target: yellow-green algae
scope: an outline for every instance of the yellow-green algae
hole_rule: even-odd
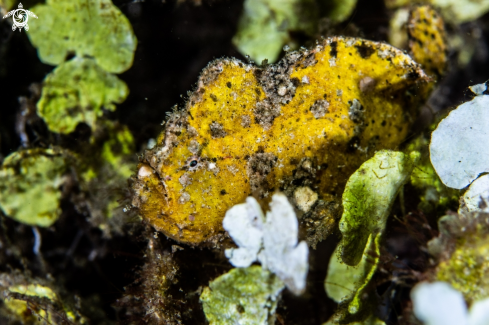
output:
[[[441,232],[441,238],[437,238],[441,259],[435,276],[436,280],[447,282],[463,294],[466,301],[470,305],[474,302],[489,297],[489,214],[476,212],[441,218],[439,222],[439,228],[443,230],[448,227],[440,223],[450,223],[451,228],[450,231],[445,230]],[[454,243],[454,247],[450,244],[450,238]]]
[[[343,262],[351,266],[359,265],[369,238],[383,232],[385,228],[390,209],[400,188],[409,178],[416,162],[419,158],[419,152],[413,152],[408,155],[401,152],[382,150],[376,153],[374,157],[366,161],[348,180],[343,195],[343,214],[339,223],[339,228],[342,234],[340,254]]]
[[[385,322],[382,321],[375,316],[373,315],[370,316],[364,320],[360,321],[356,321],[348,322],[341,321],[341,313],[336,313],[336,314],[332,316],[329,321],[323,324],[324,325],[339,325],[337,324],[346,325],[385,325]]]
[[[421,135],[409,144],[406,149],[407,152],[414,151],[420,151],[420,158],[412,172],[410,179],[410,183],[417,189],[421,191],[420,200],[418,207],[421,211],[428,212],[439,210],[445,211],[451,206],[456,206],[459,199],[460,194],[459,190],[452,189],[444,185],[435,171],[431,163],[429,156],[429,136]],[[430,127],[431,130],[436,127],[436,123]]]
[[[71,133],[79,123],[84,122],[93,128],[96,124],[96,120],[103,115],[103,110],[115,110],[115,103],[122,103],[127,96],[129,91],[125,83],[113,75],[105,71],[91,59],[75,57],[71,60],[61,64],[45,77],[41,97],[37,104],[38,112],[53,132],[64,133]]]
[[[166,235],[179,241],[196,244],[222,235],[222,220],[229,207],[242,202],[252,193],[266,205],[273,190],[293,191],[304,178],[313,184],[313,189],[328,206],[320,205],[309,213],[323,216],[316,228],[328,223],[333,224],[339,213],[339,196],[351,174],[377,150],[397,147],[405,137],[422,101],[428,85],[426,75],[408,55],[386,44],[359,39],[336,37],[325,40],[312,49],[290,53],[279,63],[262,68],[228,59],[214,61],[203,72],[194,91],[183,110],[172,113],[156,146],[145,154],[138,167],[138,175],[135,183],[133,205],[139,208],[141,216]],[[363,247],[357,247],[359,261],[370,233],[364,232]]]
[[[6,215],[22,223],[35,226],[49,227],[57,220],[60,215],[59,203],[62,195],[59,189],[64,182],[67,169],[67,165],[64,156],[60,151],[52,149],[31,149],[29,150],[20,150],[9,155],[4,161],[0,170],[0,207]]]
[[[89,145],[85,147],[82,154],[78,154],[77,168],[79,175],[80,187],[84,194],[91,217],[92,224],[100,228],[108,237],[113,232],[119,232],[122,225],[122,220],[126,219],[123,212],[125,207],[120,202],[124,197],[123,193],[127,186],[127,180],[131,175],[137,163],[134,139],[130,131],[126,126],[107,120],[97,121],[96,131],[91,137]]]
[[[344,21],[350,17],[354,10],[358,0],[323,0],[321,4],[322,6],[326,7],[326,16],[334,23],[339,23]]]
[[[27,284],[15,284],[8,287],[3,287],[6,298],[3,302],[6,309],[10,317],[24,324],[84,324],[88,321],[84,317],[73,311],[64,304],[58,295],[54,292],[52,288],[48,286],[35,283]],[[0,282],[2,287],[6,284],[3,278]],[[22,295],[18,298],[16,294]]]
[[[241,53],[248,55],[259,63],[266,59],[270,62],[276,61],[284,45],[292,45],[289,31],[299,31],[311,34],[314,30],[317,20],[317,11],[313,0],[246,0],[244,3],[244,10],[239,22],[238,30],[232,41]]]
[[[74,53],[77,57],[91,56],[101,68],[111,73],[120,73],[128,69],[132,64],[137,41],[129,21],[110,0],[47,0],[45,4],[40,4],[30,9],[42,18],[32,21],[28,35],[32,43],[38,50],[38,55],[43,64],[58,65],[65,61],[66,57]]]
[[[328,267],[328,271],[325,283],[325,289],[329,297],[339,303],[346,302],[348,313],[353,314],[357,313],[362,306],[362,302],[368,295],[366,288],[375,273],[380,257],[380,245],[381,233],[370,235],[361,260],[356,266],[350,266],[341,261],[340,251],[342,247],[339,245],[331,257]]]
[[[203,305],[204,312],[210,325],[242,324],[243,325],[263,325],[274,324],[275,317],[274,316],[278,301],[278,297],[284,286],[283,282],[276,276],[258,266],[251,266],[247,268],[235,268],[214,280],[204,289],[200,298]]]

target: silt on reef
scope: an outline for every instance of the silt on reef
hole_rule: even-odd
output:
[[[416,116],[419,105],[425,98],[431,80],[410,56],[387,44],[353,38],[333,37],[324,40],[312,49],[289,53],[277,64],[262,67],[232,59],[219,59],[209,64],[201,74],[196,89],[189,97],[185,108],[172,112],[154,148],[145,152],[140,161],[134,185],[133,205],[138,208],[141,216],[169,237],[179,241],[194,244],[219,240],[223,233],[222,220],[226,211],[235,204],[242,203],[248,195],[253,195],[265,206],[273,192],[279,190],[285,193],[297,207],[310,244],[314,245],[330,233],[341,212],[341,194],[350,175],[377,150],[396,148],[403,140]],[[304,193],[312,193],[310,200],[302,197]]]

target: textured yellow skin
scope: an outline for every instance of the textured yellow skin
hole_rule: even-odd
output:
[[[138,176],[134,186],[135,196],[133,204],[138,207],[143,218],[168,236],[182,242],[194,244],[214,239],[222,232],[222,220],[228,208],[245,200],[251,193],[247,159],[259,152],[272,153],[277,159],[274,167],[266,177],[270,191],[281,190],[288,185],[283,183],[284,178],[291,176],[303,157],[309,157],[317,170],[314,189],[322,200],[329,201],[339,200],[348,177],[378,149],[394,149],[401,143],[416,115],[418,105],[424,98],[416,93],[425,93],[426,75],[408,55],[388,45],[359,39],[329,38],[310,51],[306,51],[292,66],[291,79],[297,78],[298,84],[294,97],[286,104],[281,105],[281,112],[268,129],[255,122],[254,106],[265,98],[265,91],[254,73],[259,68],[233,60],[217,60],[206,69],[218,67],[223,71],[214,78],[205,79],[206,72],[201,76],[197,88],[183,111],[174,114],[167,124],[167,131],[158,138],[158,146],[147,153],[138,168]],[[351,103],[356,98],[363,106],[364,117],[361,123],[354,123],[349,116]],[[329,107],[324,116],[316,118],[309,108],[318,100],[327,100]],[[184,170],[194,154],[191,150],[192,141],[200,143],[199,162],[195,168]],[[210,126],[214,121],[221,124],[227,136],[212,138]],[[249,128],[242,125],[242,115],[251,116]],[[193,179],[185,188],[180,181],[181,176]],[[315,55],[315,64],[303,66],[311,56]],[[169,129],[180,125],[179,133],[170,133]],[[189,201],[180,201],[183,193],[188,193]],[[266,191],[261,198],[264,204],[269,196]],[[357,136],[356,147],[352,149],[351,141]],[[363,132],[354,131],[358,125],[363,125]]]
[[[417,63],[421,64],[425,72],[429,75],[437,78],[443,75],[447,65],[448,59],[448,49],[446,41],[446,37],[443,19],[438,15],[436,11],[427,5],[414,8],[410,13],[409,24],[408,22],[409,45],[410,51],[413,58]]]

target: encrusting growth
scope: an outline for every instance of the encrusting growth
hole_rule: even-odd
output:
[[[264,207],[268,203],[273,192],[279,190],[292,199],[297,188],[309,187],[315,203],[305,209],[303,203],[298,213],[308,233],[307,241],[313,245],[324,238],[331,230],[340,213],[341,194],[350,175],[377,150],[396,148],[405,137],[430,84],[429,79],[417,63],[403,52],[386,44],[353,38],[333,37],[323,41],[312,49],[288,53],[278,64],[261,67],[232,59],[221,59],[213,62],[202,72],[195,90],[190,96],[184,109],[174,111],[170,116],[156,146],[145,153],[140,162],[133,187],[134,191],[133,205],[139,209],[141,215],[156,228],[175,240],[192,244],[218,240],[223,232],[222,220],[226,211],[235,204],[244,202],[247,196],[254,195]]]

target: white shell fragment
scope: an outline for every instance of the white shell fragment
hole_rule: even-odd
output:
[[[466,209],[470,212],[476,212],[476,211],[489,213],[489,173],[480,177],[473,182],[463,196],[463,200],[465,204]]]
[[[318,194],[309,188],[310,187],[304,186],[306,187],[298,187],[294,192],[294,197],[297,207],[302,211],[306,213],[307,213],[316,202],[318,199]]]
[[[294,294],[300,294],[305,290],[308,267],[308,248],[305,242],[298,243],[298,221],[293,208],[284,194],[274,194],[270,205],[271,209],[267,214],[265,219],[258,203],[253,197],[248,197],[245,204],[239,204],[228,210],[223,221],[223,226],[239,247],[235,249],[226,249],[225,254],[235,267],[246,267],[258,260],[264,267],[277,275]]]
[[[481,301],[478,301],[472,304],[469,315],[469,325],[485,325],[489,324],[489,299],[485,299]]]
[[[445,185],[452,188],[461,189],[468,185],[482,173],[489,172],[489,147],[487,144],[489,140],[489,96],[486,95],[477,96],[472,100],[461,105],[440,122],[436,130],[433,131],[430,146],[430,158],[433,166],[441,180]],[[483,88],[473,86],[475,92],[479,92]]]
[[[411,297],[413,301],[413,310],[416,317],[426,325],[468,325],[467,316],[467,311],[462,294],[453,288],[448,283],[442,282],[429,283],[423,282],[414,287],[411,292]]]
[[[248,267],[257,259],[257,255],[262,246],[263,229],[264,215],[257,201],[252,197],[248,197],[245,203],[236,205],[227,211],[223,223],[223,228],[227,231],[239,248],[226,249],[225,254],[230,261],[230,263],[236,267]]]
[[[439,282],[429,283],[423,282],[416,285],[411,292],[411,297],[413,301],[413,310],[416,317],[426,325],[485,325],[489,324],[489,298],[479,301],[473,303],[469,312],[467,312],[467,307],[462,294],[445,282]]]

